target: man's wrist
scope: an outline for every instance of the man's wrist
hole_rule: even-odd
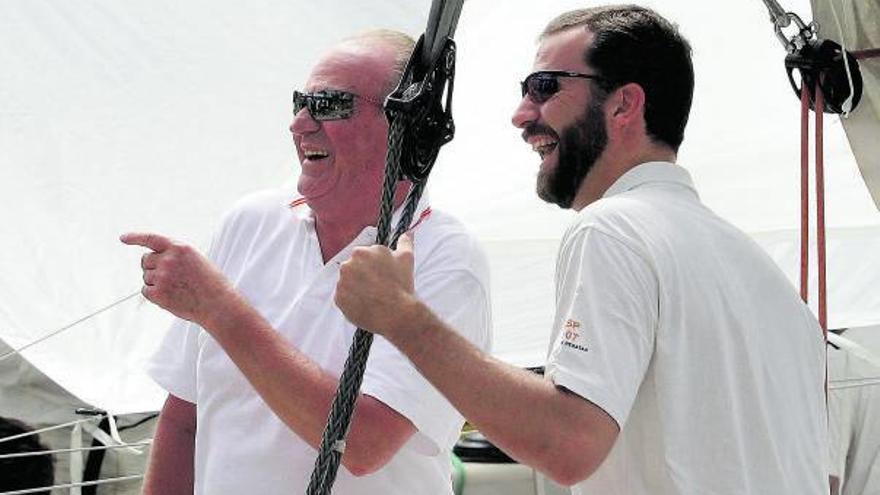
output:
[[[406,299],[404,303],[400,305],[398,313],[387,330],[385,337],[393,344],[402,350],[412,348],[413,343],[418,342],[422,333],[429,327],[436,318],[431,311],[429,307],[413,295]]]
[[[236,292],[232,290],[210,311],[203,317],[203,321],[199,322],[207,332],[220,342],[224,341],[231,335],[241,330],[235,330],[252,326],[256,318],[260,318],[254,309]]]

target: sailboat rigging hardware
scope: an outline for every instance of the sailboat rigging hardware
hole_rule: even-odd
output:
[[[816,110],[816,86],[820,88],[824,97],[823,113],[848,114],[855,109],[861,98],[863,83],[857,58],[834,41],[818,38],[819,26],[816,22],[806,23],[795,13],[785,11],[776,0],[763,0],[769,12],[776,36],[786,50],[785,66],[791,86],[797,97],[801,98],[802,88],[807,88],[810,108]],[[792,25],[796,26],[796,32],[788,38],[782,30]],[[800,87],[795,79],[794,70],[800,73]]]

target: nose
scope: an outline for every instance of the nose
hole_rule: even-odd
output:
[[[536,104],[528,95],[524,95],[514,112],[511,121],[514,126],[518,128],[524,128],[529,124],[538,120],[540,116],[540,105]]]
[[[298,113],[294,115],[293,119],[289,127],[290,132],[295,135],[302,135],[315,132],[320,128],[320,123],[312,118],[308,108],[302,108]]]

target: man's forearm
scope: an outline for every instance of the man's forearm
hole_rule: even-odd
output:
[[[212,335],[242,372],[266,403],[285,424],[313,447],[319,444],[321,434],[338,381],[325,372],[314,362],[287,343],[234,288],[220,270],[193,248],[157,234],[145,233],[129,233],[120,238],[125,244],[145,246],[153,251],[143,256],[141,261],[145,285],[141,292],[147,299],[179,317],[199,324]],[[358,400],[343,462],[353,474],[366,474],[386,463],[415,431],[414,426],[399,413],[375,399],[362,395]]]
[[[320,444],[321,437],[339,381],[322,369],[319,365],[285,341],[254,309],[242,301],[219,320],[207,323],[209,330],[265,402],[285,424],[312,447],[317,448]],[[416,430],[409,421],[374,398],[361,395],[358,399],[343,461],[344,465],[354,474],[367,474],[384,464]]]
[[[414,260],[411,237],[403,235],[394,252],[383,246],[362,247],[354,250],[350,259],[341,266],[335,301],[350,321],[382,335],[403,352],[418,369],[457,409],[503,449],[521,461],[536,467],[561,484],[571,484],[585,478],[596,469],[612,446],[618,431],[617,423],[601,409],[588,401],[562,390],[534,375],[496,360],[478,349],[442,321],[416,295],[413,282]]]
[[[192,495],[194,486],[193,468],[194,464],[195,424],[195,405],[178,399],[170,395],[159,418],[151,449],[149,462],[143,487],[143,495]]]
[[[417,301],[397,320],[407,327],[386,335],[406,355],[423,375],[444,394],[459,411],[504,450],[522,462],[532,465],[559,481],[570,484],[584,478],[600,464],[617,435],[617,425],[603,410],[581,398],[556,388],[553,384],[532,373],[503,363],[481,351],[446,325],[423,304]]]

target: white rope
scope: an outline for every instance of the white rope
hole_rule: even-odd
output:
[[[880,368],[880,358],[860,344],[845,337],[831,332],[829,332],[827,336],[828,342],[875,367]]]
[[[845,69],[847,76],[850,91],[849,95],[842,105],[843,114],[842,115],[843,118],[848,118],[852,109],[852,102],[855,95],[853,80],[846,49],[846,40],[837,11],[834,5],[834,0],[830,0],[828,4],[832,13],[838,29],[840,38],[840,42],[843,53],[843,57]],[[844,24],[846,23],[846,19],[844,19]]]
[[[61,328],[51,332],[23,346],[12,350],[0,356],[0,362],[25,350],[65,331],[124,302],[141,294],[140,289],[138,291],[125,296],[118,300],[83,317]]]
[[[48,427],[2,438],[0,438],[0,443],[9,441],[33,435],[37,435],[41,433],[77,425],[86,422],[103,419],[103,415],[81,419],[58,425]]]
[[[114,415],[108,414],[107,416],[110,433],[111,438],[119,444],[124,443],[119,434],[116,420]],[[104,444],[108,444],[108,442],[103,442]]]
[[[74,484],[82,482],[84,474],[84,465],[85,461],[81,452],[76,452],[70,456],[68,465],[69,477],[69,483]],[[82,436],[83,424],[77,424],[72,429],[70,435],[70,447],[78,449],[82,447]],[[82,495],[81,487],[74,486],[69,489],[68,495]]]
[[[837,347],[842,351],[847,353],[856,358],[866,362],[876,368],[880,368],[880,357],[862,345],[844,336],[829,332],[827,336],[829,343]],[[858,377],[835,379],[830,380],[829,385],[830,390],[880,385],[880,376],[865,376]]]
[[[110,425],[111,434],[108,434],[98,427],[93,424],[84,425],[84,429],[94,438],[105,445],[117,445],[126,443],[119,437],[118,430],[114,429],[115,421],[114,417],[108,414],[107,418]],[[125,449],[126,451],[133,454],[138,455],[142,454],[142,451],[135,447],[130,447]],[[115,435],[112,433],[115,431]]]
[[[142,479],[144,475],[130,475],[132,476],[127,476],[111,478],[107,478],[99,480],[46,486],[12,491],[0,492],[0,495],[23,495],[43,492],[54,489],[72,488],[90,486],[113,483],[125,481]]]
[[[143,446],[147,446],[151,444],[153,440],[146,440],[138,442],[132,443],[127,443],[116,445],[105,445],[89,447],[72,448],[36,451],[20,452],[0,455],[0,460],[10,458],[28,457],[32,456],[47,455],[59,453],[66,453],[114,449]]]
[[[864,378],[859,378],[839,380],[831,381],[829,384],[829,390],[836,390],[880,385],[880,377],[866,377]]]

